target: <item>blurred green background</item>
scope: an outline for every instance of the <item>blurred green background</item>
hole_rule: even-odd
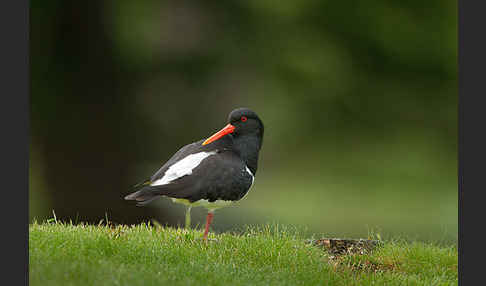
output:
[[[31,0],[30,62],[31,66],[31,130],[29,208],[31,220],[51,217],[53,209],[58,218],[97,223],[107,215],[115,223],[135,223],[152,218],[172,226],[184,223],[184,208],[163,198],[142,209],[122,200],[132,186],[154,172],[181,146],[207,137],[225,125],[228,112],[237,107],[249,107],[259,114],[265,125],[265,136],[255,183],[249,195],[237,205],[218,211],[213,224],[216,231],[240,231],[245,224],[276,222],[294,225],[318,236],[366,237],[369,231],[379,232],[382,236],[397,235],[420,240],[457,241],[457,1],[388,1],[382,0],[360,1],[103,1],[81,2]],[[193,223],[204,223],[205,210],[193,210]]]

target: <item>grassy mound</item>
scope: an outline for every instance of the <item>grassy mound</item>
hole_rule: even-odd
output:
[[[458,285],[457,265],[458,255],[456,246],[446,247],[417,242],[409,243],[402,241],[385,241],[382,247],[367,255],[354,255],[332,256],[321,248],[311,245],[296,231],[280,226],[268,226],[249,228],[242,234],[210,234],[211,241],[206,244],[201,240],[202,232],[198,230],[189,230],[159,227],[143,224],[134,226],[76,225],[62,223],[42,224],[34,223],[29,226],[29,273],[30,285],[304,285]]]

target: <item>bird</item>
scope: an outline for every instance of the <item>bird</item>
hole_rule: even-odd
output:
[[[184,204],[186,208],[186,228],[190,226],[190,214],[191,208],[201,206],[208,210],[203,240],[207,241],[208,232],[216,210],[230,205],[243,199],[248,193],[254,182],[258,166],[259,153],[263,143],[264,126],[262,121],[255,112],[247,108],[236,108],[229,113],[226,126],[209,137],[184,146],[177,151],[172,157],[149,178],[134,186],[137,191],[125,196],[125,200],[137,201],[137,206],[144,206],[161,197],[171,198],[174,203]]]

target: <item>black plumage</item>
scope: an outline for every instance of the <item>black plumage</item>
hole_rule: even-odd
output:
[[[138,205],[145,205],[162,196],[185,200],[189,205],[204,201],[212,217],[212,212],[220,206],[215,203],[220,201],[229,202],[235,202],[244,197],[252,185],[258,168],[258,157],[263,141],[264,127],[262,122],[256,113],[246,108],[234,109],[229,115],[227,126],[207,140],[201,140],[185,146],[178,151],[153,175],[148,179],[137,185],[138,191],[126,196],[125,200],[136,200]]]

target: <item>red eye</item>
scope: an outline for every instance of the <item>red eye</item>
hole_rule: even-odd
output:
[[[241,120],[242,122],[246,122],[247,121],[247,117],[243,116],[242,115]]]

